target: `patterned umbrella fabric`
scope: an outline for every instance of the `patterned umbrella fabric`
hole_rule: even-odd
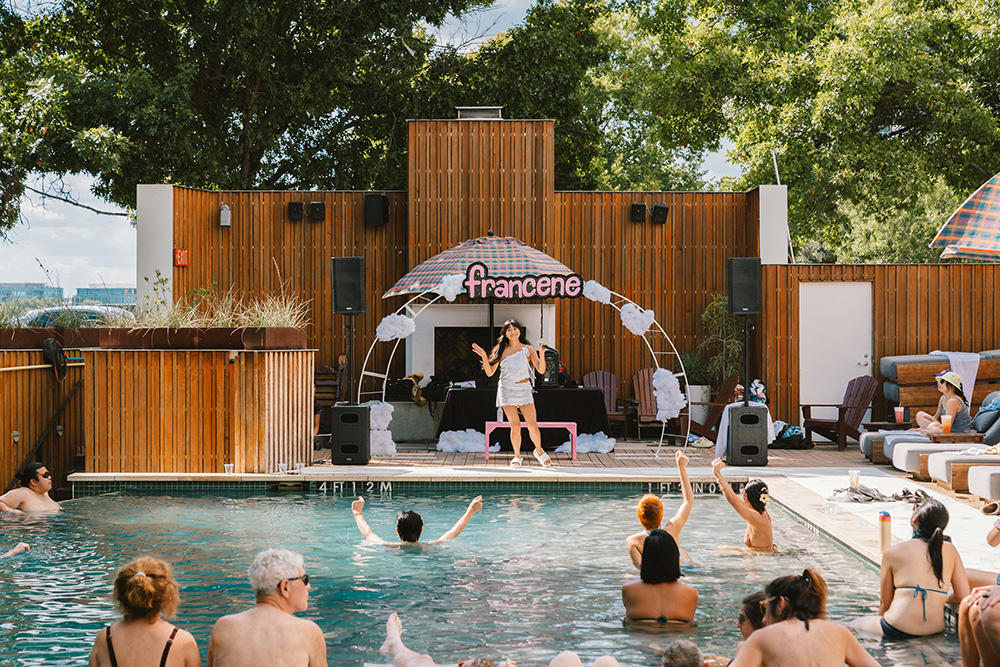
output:
[[[961,257],[1000,260],[1000,174],[997,174],[977,189],[956,211],[937,234],[929,247],[944,247],[941,258]]]
[[[384,294],[383,298],[404,294],[420,293],[436,289],[444,277],[451,274],[465,274],[469,265],[479,262],[487,266],[490,276],[503,276],[513,278],[529,275],[573,275],[573,271],[547,254],[528,246],[514,237],[483,236],[463,242],[423,262],[409,272]]]

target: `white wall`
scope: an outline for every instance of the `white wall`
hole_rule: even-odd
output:
[[[145,185],[139,184],[137,188],[136,226],[137,230],[137,308],[169,307],[172,303],[173,228],[173,185]],[[158,270],[160,279],[167,279],[162,285],[156,285]]]
[[[760,185],[759,190],[759,226],[761,263],[765,265],[788,264],[788,240],[789,236],[787,210],[787,186],[781,185]]]

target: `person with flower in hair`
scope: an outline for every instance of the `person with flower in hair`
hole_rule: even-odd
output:
[[[123,667],[139,665],[158,665],[162,667],[201,667],[201,659],[194,637],[188,632],[169,623],[164,619],[173,613],[179,603],[179,590],[170,565],[164,561],[153,557],[140,557],[121,568],[114,581],[113,596],[115,604],[122,612],[123,619],[98,631],[89,660],[89,667]]]
[[[739,496],[734,491],[721,472],[725,464],[718,458],[713,461],[712,468],[715,477],[725,498],[736,511],[747,523],[747,527],[744,538],[745,547],[756,550],[769,550],[773,548],[773,538],[771,518],[765,509],[769,500],[768,487],[762,480],[754,479],[747,482]]]
[[[941,422],[942,416],[947,415],[951,416],[952,421],[950,429],[953,433],[968,432],[972,425],[972,419],[964,393],[961,377],[955,371],[947,371],[936,375],[937,389],[942,395],[939,401],[934,416],[922,411],[918,411],[915,417],[919,431],[924,434],[942,433],[943,427]]]
[[[806,665],[813,667],[878,667],[879,663],[863,648],[855,636],[845,627],[826,619],[827,582],[813,569],[804,569],[801,575],[791,575],[774,579],[765,589],[765,597],[760,604],[764,611],[765,627],[754,631],[739,647],[731,667],[799,667]]]

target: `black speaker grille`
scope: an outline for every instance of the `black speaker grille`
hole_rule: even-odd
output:
[[[340,258],[332,258],[332,298],[334,313],[353,315],[365,312],[365,269],[363,257],[344,257]]]
[[[761,267],[760,258],[754,257],[750,258],[728,258],[728,281],[729,313],[736,315],[753,315],[762,313],[761,276]]]
[[[632,223],[643,223],[646,219],[646,205],[642,203],[632,203],[630,210],[630,218]]]

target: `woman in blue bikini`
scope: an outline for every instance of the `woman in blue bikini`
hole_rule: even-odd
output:
[[[888,548],[882,556],[880,587],[880,616],[860,618],[855,625],[859,630],[882,635],[886,638],[901,640],[940,633],[945,629],[944,609],[946,602],[959,603],[970,591],[967,574],[958,551],[943,533],[949,519],[948,511],[940,501],[928,499],[915,506],[911,519],[913,534],[912,539]],[[949,596],[949,588],[954,590]]]

